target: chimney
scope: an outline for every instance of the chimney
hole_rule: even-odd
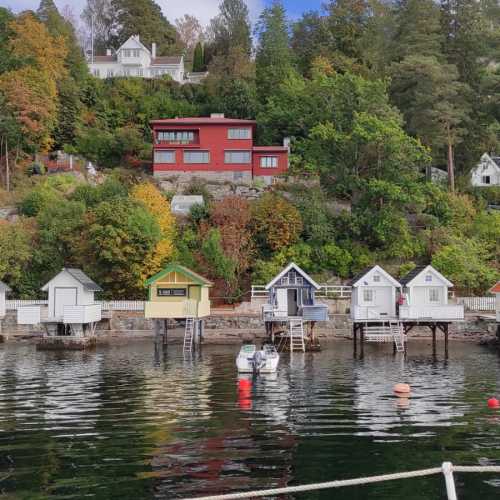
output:
[[[210,118],[217,119],[223,118],[225,117],[224,113],[211,113]]]
[[[112,54],[112,53],[111,49],[106,49],[106,56],[111,56]]]
[[[283,140],[283,146],[287,148],[290,153],[290,147],[291,141],[290,137],[285,137]]]
[[[156,57],[156,44],[154,41],[152,44],[152,51],[151,49],[152,58],[155,59]]]

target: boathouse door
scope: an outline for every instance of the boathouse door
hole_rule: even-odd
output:
[[[77,288],[69,287],[54,287],[54,317],[59,318],[63,316],[64,307],[68,305],[77,305]]]
[[[297,316],[298,314],[298,302],[297,304],[298,293],[297,289],[288,289],[287,292],[288,314],[289,317]]]
[[[276,291],[277,308],[276,315],[286,317],[288,313],[287,296],[287,289],[282,288],[278,288]]]

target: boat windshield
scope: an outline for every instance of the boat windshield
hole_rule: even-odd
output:
[[[252,354],[254,353],[256,349],[255,345],[254,345],[248,344],[250,345],[245,345],[241,347],[241,353],[246,354]]]

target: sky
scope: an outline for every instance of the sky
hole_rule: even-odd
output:
[[[186,13],[193,15],[199,19],[202,24],[207,24],[209,20],[217,14],[220,0],[155,0],[162,8],[169,21],[174,22],[176,18],[180,18]],[[324,0],[283,0],[286,7],[290,18],[298,18],[302,12],[319,8]],[[10,8],[16,12],[27,9],[36,10],[39,4],[39,0],[0,0],[0,6]],[[260,12],[265,5],[271,3],[272,0],[246,0],[253,21],[257,18]],[[75,14],[79,14],[86,0],[55,0],[56,5],[61,9],[67,5],[71,6]]]

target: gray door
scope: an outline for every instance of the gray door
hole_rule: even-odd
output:
[[[288,307],[288,316],[297,316],[298,314],[297,293],[297,289],[288,289],[287,291]]]

